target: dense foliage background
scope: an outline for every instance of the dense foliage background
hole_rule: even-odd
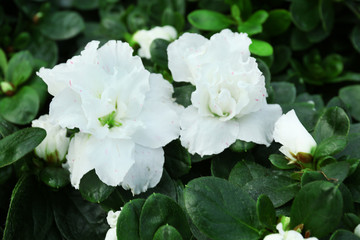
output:
[[[0,235],[7,239],[103,239],[109,227],[106,222],[107,210],[118,210],[126,204],[118,223],[118,237],[125,239],[258,239],[275,230],[277,217],[284,215],[291,217],[291,228],[304,222],[306,231],[320,239],[359,239],[351,233],[360,221],[360,150],[360,67],[360,2],[355,0],[274,0],[270,1],[230,0],[141,0],[134,1],[118,0],[31,0],[0,1],[0,207]],[[58,162],[44,161],[34,156],[33,150],[45,136],[44,130],[29,128],[31,121],[41,115],[47,113],[50,100],[46,85],[35,73],[41,67],[52,67],[79,53],[87,42],[96,39],[104,43],[111,39],[128,41],[135,49],[139,47],[131,38],[137,30],[172,24],[179,33],[194,32],[208,37],[225,28],[246,33],[254,40],[249,48],[266,78],[269,103],[279,103],[285,113],[293,108],[306,129],[312,133],[318,145],[313,161],[305,171],[293,167],[278,152],[280,145],[275,143],[268,147],[238,141],[222,153],[214,156],[191,155],[181,146],[179,141],[174,141],[165,147],[165,169],[160,184],[144,193],[134,196],[128,191],[103,184],[92,171],[85,175],[80,184],[80,192],[69,185],[69,174]],[[156,39],[151,46],[152,60],[142,59],[148,71],[161,73],[172,83],[172,78],[167,66],[166,48],[169,42]],[[185,106],[189,105],[193,85],[173,82],[176,101]]]

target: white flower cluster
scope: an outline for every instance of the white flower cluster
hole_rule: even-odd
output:
[[[106,220],[107,218],[107,222],[110,227],[106,234],[105,239],[106,240],[117,240],[116,228],[119,215],[120,215],[121,211],[117,211],[115,212],[111,210],[112,211],[109,211]]]
[[[304,238],[299,232],[292,230],[288,231],[284,231],[283,228],[282,223],[279,223],[276,227],[279,233],[272,234],[268,235],[263,239],[266,240],[304,240]],[[306,238],[306,240],[319,240],[315,237],[309,237],[311,238]]]
[[[164,160],[164,152],[162,147],[180,136],[181,143],[192,154],[208,155],[220,153],[238,139],[269,146],[273,138],[284,145],[280,150],[290,159],[299,152],[310,151],[314,144],[307,133],[292,112],[280,118],[282,111],[279,105],[266,103],[267,95],[264,76],[259,69],[255,59],[250,56],[249,47],[251,41],[246,34],[232,32],[226,29],[208,39],[198,34],[186,33],[168,46],[169,68],[175,81],[192,83],[197,89],[191,95],[192,105],[184,109],[172,99],[173,86],[159,74],[151,74],[145,69],[139,56],[133,56],[133,49],[126,43],[118,41],[110,41],[98,49],[99,42],[95,41],[88,43],[81,55],[73,57],[65,63],[57,65],[52,69],[41,68],[38,74],[48,86],[48,91],[53,97],[51,102],[49,115],[34,121],[33,126],[46,128],[48,136],[36,150],[38,156],[45,159],[55,154],[61,162],[66,155],[67,162],[63,165],[69,169],[72,186],[78,189],[82,176],[94,168],[101,181],[112,186],[121,186],[137,194],[155,186],[159,182],[162,175]],[[303,141],[308,141],[305,145],[285,137],[289,127],[281,130],[290,117],[292,134]],[[139,32],[138,36],[149,34],[152,39],[166,37],[153,33],[160,30],[156,28],[151,33]],[[66,138],[66,129],[80,129],[71,139]],[[173,39],[176,34],[170,34]]]

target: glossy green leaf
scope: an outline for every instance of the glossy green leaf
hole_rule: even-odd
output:
[[[338,225],[341,219],[343,201],[342,196],[336,185],[326,181],[314,181],[304,186],[299,192],[294,200],[291,210],[291,228],[292,228],[300,224],[304,224],[304,231],[310,231],[312,235],[321,238],[332,232]]]
[[[258,199],[257,200],[256,208],[257,210],[257,215],[260,221],[263,226],[269,229],[275,230],[276,220],[276,215],[274,206],[270,199],[270,198],[265,195],[260,195]]]
[[[246,152],[253,148],[256,144],[252,142],[247,142],[237,139],[231,146],[230,144],[230,149],[235,152]]]
[[[159,227],[163,225],[168,224],[176,228],[183,238],[184,239],[190,239],[191,235],[190,229],[185,214],[179,205],[170,198],[164,195],[160,194],[152,194],[145,202],[142,209],[140,217],[140,238],[143,240],[152,240],[155,234]]]
[[[255,202],[249,195],[239,188],[223,179],[212,177],[203,177],[192,180],[186,187],[184,194],[186,209],[191,219],[198,229],[210,238],[214,240],[233,239],[245,239],[252,240],[259,239],[259,221],[256,212],[256,206]]]
[[[46,167],[40,171],[40,178],[42,182],[43,182],[47,185],[54,188],[60,188],[65,186],[70,183],[70,175],[69,171],[63,168],[59,167]]]
[[[317,26],[320,21],[319,11],[318,4],[319,0],[293,0],[290,6],[290,10],[293,22],[300,30],[305,31],[309,31],[313,29]]]
[[[125,239],[140,240],[139,225],[140,216],[142,208],[146,200],[142,199],[134,199],[125,204],[121,211],[121,214],[120,214],[118,219],[116,228],[117,234],[117,238],[120,239]]]
[[[321,170],[325,175],[328,179],[331,179],[337,182],[337,183],[341,183],[348,175],[349,174],[350,166],[346,161],[340,161],[342,162],[337,162],[329,164],[321,168]]]
[[[12,123],[24,125],[30,123],[36,116],[38,112],[39,108],[40,101],[39,97],[37,93],[33,88],[27,86],[23,86],[14,96],[0,99],[0,113],[3,118]]]
[[[360,121],[360,105],[358,104],[357,104],[360,100],[360,85],[353,85],[351,86],[347,86],[340,89],[339,94],[340,99],[346,104],[349,109],[351,116],[357,120]]]
[[[267,19],[269,15],[265,10],[259,10],[255,12],[245,21],[250,22],[254,24],[258,24],[260,25],[264,23]]]
[[[28,80],[32,73],[33,69],[32,63],[33,59],[31,55],[28,51],[22,51],[17,53],[9,60],[6,76],[7,80],[13,84],[16,87],[25,82]]]
[[[201,30],[216,31],[218,31],[228,27],[233,23],[229,18],[222,14],[214,11],[202,9],[203,10],[196,10],[192,12],[188,15],[188,21],[195,27]]]
[[[150,48],[150,52],[152,61],[157,64],[165,68],[167,68],[168,63],[167,52],[167,48],[169,44],[169,42],[163,39],[156,39],[151,43]]]
[[[255,39],[252,39],[252,43],[249,48],[250,52],[253,54],[260,56],[269,56],[273,54],[273,50],[272,46],[268,43],[264,41]]]
[[[360,237],[356,236],[354,233],[347,230],[346,230],[341,229],[336,231],[331,235],[330,240],[360,240]]]
[[[280,169],[291,169],[295,168],[295,165],[293,164],[289,164],[289,160],[286,159],[284,155],[276,154],[271,154],[269,157],[270,162],[276,167]]]
[[[263,32],[262,31],[262,26],[258,24],[250,22],[245,22],[240,24],[239,24],[238,28],[238,32],[245,33],[249,34],[247,35],[250,36]]]
[[[28,49],[30,51],[34,58],[40,59],[46,63],[46,67],[52,67],[57,63],[58,57],[58,48],[57,44],[53,41],[42,36],[33,37]]]
[[[153,240],[181,240],[183,239],[180,234],[175,228],[170,225],[163,225],[165,226],[161,226],[156,232],[154,236]]]
[[[114,191],[115,187],[106,185],[106,184],[101,181],[95,172],[95,170],[92,170],[84,175],[81,179],[79,187],[80,192],[83,198],[91,202],[98,203],[103,201]]]
[[[291,18],[290,14],[287,10],[281,9],[276,9],[269,12],[269,15],[266,21],[263,25],[264,31],[271,36],[275,36],[280,34],[286,31],[289,27],[291,23]]]
[[[38,128],[25,128],[11,134],[0,140],[0,167],[3,167],[13,163],[21,158],[34,149],[38,145],[42,142],[46,135],[46,131],[42,129]]]
[[[190,171],[191,167],[191,156],[186,149],[182,147],[179,141],[173,141],[165,146],[164,148],[165,154],[165,167],[168,171],[171,176],[175,178],[178,178],[186,174]]]
[[[49,16],[41,23],[40,27],[40,31],[46,36],[51,39],[56,40],[63,40],[71,38],[75,36],[81,32],[85,28],[84,22],[80,14],[76,12],[70,11],[59,11],[54,13]]]
[[[346,147],[347,141],[345,137],[339,136],[333,136],[323,140],[316,148],[314,155],[314,159],[317,160],[319,160],[321,158],[334,155],[340,152]]]
[[[6,55],[4,51],[0,48],[0,67],[2,71],[3,75],[7,72],[7,64],[8,66]]]
[[[294,85],[294,84],[287,82],[272,82],[271,85],[273,89],[274,92],[273,93],[272,99],[274,103],[283,104],[287,104],[292,103],[295,101],[296,95],[296,88]]]
[[[174,91],[173,96],[175,99],[175,101],[185,107],[187,107],[192,104],[191,101],[191,94],[195,91],[196,87],[190,84],[188,85],[186,85],[178,87],[174,87]]]
[[[1,117],[0,118],[0,139],[1,139],[9,135],[17,130],[19,129],[14,125],[10,123]]]

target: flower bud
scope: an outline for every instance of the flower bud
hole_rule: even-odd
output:
[[[32,127],[38,127],[42,128],[46,130],[47,134],[46,138],[35,148],[35,154],[49,163],[60,163],[65,160],[65,156],[68,150],[70,139],[66,137],[66,129],[62,128],[58,125],[53,122],[48,115],[43,115],[38,119],[32,121]]]

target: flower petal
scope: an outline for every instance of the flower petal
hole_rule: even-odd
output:
[[[116,229],[117,228],[110,228],[107,232],[105,238],[105,240],[117,240]]]
[[[146,147],[155,148],[164,146],[171,141],[179,137],[180,128],[178,112],[181,107],[172,100],[171,96],[173,89],[171,85],[159,75],[151,74],[150,79],[150,86],[151,88],[147,95],[142,111],[136,120],[144,124],[143,128],[139,128],[133,136],[135,142]]]
[[[235,121],[231,120],[227,121],[221,121],[217,118],[213,117],[204,117],[200,116],[196,108],[192,106],[188,106],[183,112],[180,122],[181,128],[180,135],[180,139],[183,146],[192,154],[197,153],[201,155],[209,155],[216,154],[221,152],[235,142],[239,128],[239,124]]]
[[[71,141],[67,158],[69,167],[71,182],[74,187],[78,189],[80,181],[84,174],[93,169],[95,169],[96,173],[102,181],[108,185],[115,186],[120,184],[127,172],[133,164],[135,160],[134,159],[133,152],[135,144],[131,140],[110,139],[112,138],[99,139],[88,134],[81,133],[77,133]]]
[[[280,234],[272,234],[265,236],[266,237],[262,240],[283,240],[283,236]]]
[[[194,84],[193,74],[191,68],[194,67],[191,62],[191,59],[195,57],[196,55],[200,54],[200,48],[203,44],[207,42],[208,40],[202,36],[198,34],[184,33],[180,38],[169,45],[167,49],[168,57],[168,65],[173,77],[174,81],[181,82],[189,82]]]
[[[276,104],[271,104],[263,106],[263,108],[256,112],[248,114],[242,117],[237,120],[239,127],[238,139],[249,142],[253,142],[259,144],[263,144],[269,146],[273,139],[273,135],[274,125],[281,115],[282,111],[280,106]]]
[[[130,169],[127,173],[122,182],[122,187],[125,189],[130,189],[134,195],[139,193],[144,192],[149,188],[151,188],[157,185],[161,178],[163,170],[164,158],[164,153],[162,148],[158,148],[154,149],[143,147],[139,145],[135,145],[135,153],[134,157],[135,159],[135,163]]]
[[[298,119],[294,110],[292,110],[287,113],[281,116],[278,120],[275,125],[274,134],[274,140],[280,143],[293,153],[296,155],[299,152],[311,153],[311,149],[316,146],[316,142],[306,129],[304,127]]]

